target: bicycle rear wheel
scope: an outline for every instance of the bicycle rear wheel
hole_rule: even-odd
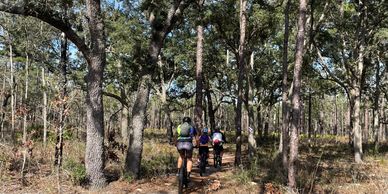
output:
[[[179,181],[178,186],[178,192],[179,194],[183,194],[184,178],[185,174],[184,173],[185,170],[184,167],[182,167],[179,172],[178,183]]]
[[[179,171],[178,184],[178,192],[179,194],[183,194],[183,188],[184,186],[187,187],[187,168],[186,170],[187,163],[186,152],[185,155],[182,166]]]
[[[200,166],[200,176],[203,176],[204,173],[206,173],[206,165],[207,155],[208,154],[204,153],[201,155]]]

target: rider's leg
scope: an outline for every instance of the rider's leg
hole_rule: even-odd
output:
[[[187,172],[189,172],[190,173],[192,169],[192,158],[187,158]]]
[[[178,158],[178,161],[177,166],[179,170],[182,166],[183,160],[182,158],[184,157],[182,153],[181,152]]]

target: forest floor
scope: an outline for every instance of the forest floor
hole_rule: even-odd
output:
[[[346,143],[346,139],[328,136],[317,138],[311,141],[301,138],[297,177],[298,193],[380,193],[384,194],[388,193],[388,144],[382,144],[377,152],[372,146],[364,146],[364,161],[361,165],[353,163],[353,156],[350,146]],[[23,149],[12,147],[7,144],[0,143],[0,193],[58,193],[58,182],[60,182],[61,193],[90,193],[87,188],[82,186],[85,171],[83,163],[84,159],[84,143],[80,141],[73,141],[67,140],[64,146],[64,161],[61,176],[57,176],[56,170],[53,166],[54,144],[50,142],[45,149],[41,143],[35,143],[32,153],[27,160],[23,178],[21,178],[21,170],[23,163]],[[234,145],[226,144],[221,171],[211,166],[207,167],[207,175],[200,178],[196,161],[194,167],[189,186],[185,193],[287,193],[286,184],[287,178],[281,168],[281,160],[276,152],[277,142],[272,138],[258,141],[259,146],[255,157],[249,160],[246,156],[246,146],[243,146],[244,158],[244,165],[238,168],[234,168]],[[108,149],[106,172],[109,182],[107,187],[94,193],[177,193],[176,164],[176,148],[168,144],[162,132],[154,132],[146,131],[142,165],[142,179],[134,180],[130,177],[123,176],[122,169],[123,152],[118,149]],[[208,162],[212,164],[212,153]]]

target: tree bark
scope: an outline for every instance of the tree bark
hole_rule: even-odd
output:
[[[23,119],[23,142],[24,144],[27,140],[27,109],[28,91],[28,82],[29,64],[29,58],[27,52],[26,55],[26,59],[25,74],[26,72],[25,79],[25,89],[24,98],[23,109],[24,107],[23,114],[24,112]]]
[[[293,82],[292,101],[292,120],[291,124],[290,147],[290,154],[288,168],[288,186],[295,191],[296,187],[296,183],[295,179],[296,173],[296,163],[298,156],[298,129],[300,126],[299,120],[300,120],[300,103],[301,76],[301,72],[303,60],[303,51],[305,27],[306,13],[306,7],[307,5],[306,0],[299,0],[300,5],[299,6],[298,29],[296,44],[295,62]]]
[[[210,127],[213,131],[216,127],[215,118],[215,110],[213,108],[213,102],[210,90],[207,88],[210,86],[207,86],[206,91],[205,90],[207,101],[208,111],[208,115],[210,126]]]
[[[279,150],[282,154],[282,159],[283,169],[287,169],[288,163],[287,159],[288,153],[288,131],[289,121],[288,88],[288,51],[289,29],[289,11],[291,3],[291,2],[292,1],[288,0],[287,1],[284,12],[285,21],[284,28],[283,52],[282,71],[283,71],[282,88],[282,123],[281,142],[279,146]]]
[[[325,97],[323,93],[322,93],[320,97],[319,110],[319,122],[318,120],[319,126],[319,131],[320,135],[321,135],[325,134],[325,130],[324,115],[324,104],[323,102],[325,101]]]
[[[106,180],[104,176],[103,170],[105,166],[104,155],[104,122],[103,99],[102,91],[103,75],[106,62],[105,43],[105,32],[101,9],[99,0],[86,0],[89,29],[91,37],[91,49],[90,57],[87,58],[88,62],[87,87],[86,103],[87,125],[87,137],[85,159],[86,170],[88,178],[90,179],[92,188],[100,188],[106,186]]]
[[[141,160],[143,148],[143,138],[147,106],[149,99],[150,88],[151,76],[148,74],[145,75],[143,75],[139,86],[137,95],[132,111],[132,117],[131,122],[132,134],[129,141],[129,145],[126,156],[126,161],[125,166],[126,172],[135,178],[140,178],[140,170]]]
[[[129,115],[129,111],[127,106],[123,105],[122,105],[123,107],[121,113],[121,135],[123,144],[128,146],[129,138],[128,126],[129,122],[128,123]]]
[[[354,122],[353,130],[354,134],[354,155],[356,163],[361,163],[363,154],[362,145],[362,133],[360,119],[360,115],[361,97],[363,81],[362,77],[364,69],[364,63],[365,41],[365,32],[364,27],[365,23],[366,11],[365,1],[360,1],[359,4],[360,15],[359,22],[359,27],[357,36],[359,41],[358,59],[357,64],[358,66],[356,72],[356,78],[352,80],[352,84],[351,95],[354,100],[354,108],[352,118]]]
[[[240,34],[238,54],[238,63],[239,67],[238,78],[238,95],[236,111],[235,125],[236,131],[236,142],[235,163],[234,161],[235,166],[239,166],[241,163],[241,152],[242,136],[241,138],[242,132],[241,126],[242,114],[242,110],[243,94],[244,94],[243,90],[244,86],[245,62],[244,58],[245,58],[244,54],[245,48],[246,25],[247,20],[246,11],[247,1],[245,0],[240,0]]]
[[[308,138],[310,139],[313,132],[312,125],[312,95],[310,91],[308,94]]]
[[[15,95],[14,86],[15,88],[14,81],[14,76],[13,59],[13,52],[12,43],[10,43],[9,48],[10,66],[10,77],[11,95],[11,136],[13,143],[15,140]]]
[[[62,81],[61,86],[62,89],[59,100],[60,101],[59,106],[59,121],[57,130],[57,134],[55,150],[55,159],[54,163],[57,167],[58,171],[58,173],[60,172],[60,168],[62,164],[63,146],[63,132],[65,123],[67,104],[67,96],[68,98],[67,88],[67,44],[68,46],[67,39],[64,33],[62,33],[61,42],[61,54],[60,59],[61,77]]]
[[[45,70],[43,66],[42,69],[42,79],[43,97],[43,105],[42,109],[43,125],[43,140],[44,146],[46,146],[47,138],[47,98],[46,85],[45,74]]]
[[[379,139],[379,122],[380,115],[379,112],[379,108],[380,90],[380,78],[381,80],[380,71],[380,56],[378,56],[378,60],[376,63],[375,67],[376,75],[375,73],[376,81],[376,89],[374,93],[373,101],[373,108],[372,117],[374,136],[374,141],[376,151],[378,149]],[[387,67],[386,66],[385,71],[387,71]]]
[[[369,110],[367,106],[365,106],[364,111],[364,121],[363,136],[363,143],[368,143],[369,137]]]
[[[166,36],[172,29],[176,23],[178,18],[183,14],[183,10],[188,6],[188,2],[180,0],[173,3],[166,16],[166,20],[161,24],[161,21],[157,19],[154,12],[156,10],[152,10],[149,16],[149,20],[152,29],[150,43],[148,49],[148,53],[146,65],[142,70],[136,99],[132,111],[132,122],[131,126],[133,131],[133,135],[130,139],[129,147],[126,154],[125,169],[126,173],[132,176],[136,179],[140,177],[140,171],[143,143],[143,133],[146,121],[146,114],[150,91],[151,89],[151,77],[153,70],[157,65],[158,57]]]
[[[33,1],[25,1],[21,4],[11,5],[8,1],[0,2],[0,10],[9,13],[35,17],[46,22],[56,28],[65,33],[68,38],[72,41],[83,54],[88,64],[88,73],[86,79],[87,83],[86,108],[87,119],[86,120],[87,136],[85,158],[86,173],[91,185],[91,189],[100,188],[106,185],[106,181],[103,173],[104,165],[104,146],[103,148],[104,136],[102,90],[103,72],[106,62],[104,24],[101,12],[100,0],[85,0],[86,6],[90,38],[90,48],[86,43],[72,28],[71,24],[56,11],[48,9]]]
[[[197,26],[197,38],[196,59],[196,88],[195,109],[195,113],[194,118],[195,126],[197,130],[201,130],[203,127],[202,115],[203,113],[203,101],[202,99],[203,95],[202,91],[203,87],[203,78],[202,74],[203,58],[203,50],[204,30],[202,24],[202,20],[201,16],[202,8],[204,1],[205,0],[198,0],[198,12],[200,16],[199,15],[198,21],[199,19],[199,23]]]

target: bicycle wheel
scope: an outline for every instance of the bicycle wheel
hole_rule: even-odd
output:
[[[187,173],[186,166],[187,164],[186,153],[183,155],[185,155],[182,166],[180,169],[179,173],[178,188],[178,192],[179,194],[183,194],[183,187],[186,186],[187,188]]]
[[[204,153],[201,155],[200,166],[200,176],[203,176],[204,173],[206,173],[206,162],[207,158],[205,157],[207,157],[206,153]]]
[[[184,173],[185,170],[184,167],[181,167],[179,174],[178,181],[179,181],[178,186],[178,193],[181,194],[183,193],[184,177],[185,176]]]
[[[187,158],[185,157],[183,165],[183,183],[186,188],[188,187],[188,183],[187,170]]]

